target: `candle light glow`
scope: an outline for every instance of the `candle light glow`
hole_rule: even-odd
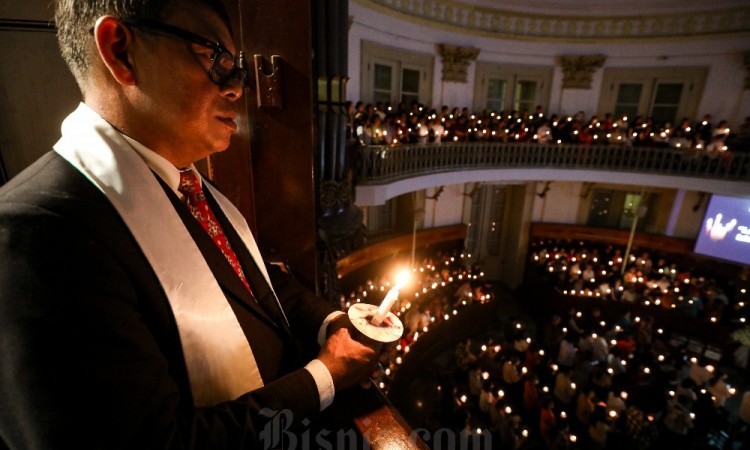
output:
[[[399,290],[409,281],[409,272],[405,270],[400,272],[397,277],[396,282],[393,288],[389,290],[379,307],[376,314],[372,317],[371,323],[377,326],[381,324],[398,298]]]

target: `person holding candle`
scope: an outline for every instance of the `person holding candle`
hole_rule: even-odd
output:
[[[627,443],[631,443],[634,450],[645,450],[651,447],[652,443],[658,438],[658,430],[655,424],[649,420],[642,409],[635,405],[631,405],[626,409],[625,416],[625,423],[624,430]]]
[[[557,423],[556,414],[554,408],[554,401],[552,397],[545,395],[540,399],[539,426],[539,431],[542,438],[548,448],[551,448],[554,440],[554,436],[553,432]]]
[[[591,450],[603,450],[606,446],[608,436],[612,429],[612,427],[609,423],[604,408],[597,406],[591,416],[591,422],[587,428]]]
[[[575,415],[578,425],[582,426],[584,430],[592,423],[591,417],[596,408],[596,396],[594,390],[588,386],[584,386],[578,393],[576,399],[576,406]]]
[[[729,387],[726,382],[729,375],[721,370],[717,369],[711,378],[708,382],[708,390],[711,394],[716,408],[724,408],[726,401],[732,394]]]
[[[563,405],[569,404],[575,395],[575,389],[570,376],[571,368],[566,366],[560,366],[556,375],[555,374],[554,388],[553,393],[556,399]]]
[[[520,448],[525,441],[525,439],[521,432],[521,426],[522,420],[520,416],[516,414],[509,414],[500,426],[499,435],[501,447],[510,450],[514,450]]]
[[[195,169],[193,163],[227,148],[237,127],[236,103],[243,95],[248,73],[244,55],[233,42],[229,16],[219,0],[57,0],[55,20],[61,52],[82,92],[83,103],[63,121],[61,138],[52,150],[0,189],[0,291],[0,381],[0,448],[200,448],[259,448],[263,428],[276,412],[287,411],[297,423],[316,419],[338,393],[367,379],[377,362],[377,350],[354,340],[349,320],[277,267],[265,262],[241,213]],[[303,358],[297,347],[302,341],[316,358]]]

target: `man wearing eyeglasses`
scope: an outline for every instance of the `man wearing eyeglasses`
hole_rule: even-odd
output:
[[[366,380],[376,362],[377,350],[351,339],[347,317],[299,286],[281,271],[263,262],[249,229],[236,208],[198,174],[192,163],[227,147],[237,127],[234,102],[242,96],[247,75],[242,54],[233,45],[226,13],[218,0],[58,0],[56,15],[60,48],[83,94],[83,103],[62,122],[62,137],[50,152],[0,189],[0,400],[0,448],[255,448],[268,417],[281,410],[304,427],[332,402],[335,393]],[[301,360],[294,343],[321,344],[317,359]]]

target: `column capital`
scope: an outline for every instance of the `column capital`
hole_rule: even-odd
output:
[[[606,56],[602,55],[564,55],[560,57],[560,61],[563,71],[563,81],[562,88],[579,89],[591,89],[592,77],[595,69],[602,67],[606,60]]]
[[[450,81],[463,83],[467,83],[467,72],[470,61],[476,60],[480,51],[478,48],[463,47],[446,44],[437,44],[437,51],[440,56],[443,65],[442,76],[442,81]]]

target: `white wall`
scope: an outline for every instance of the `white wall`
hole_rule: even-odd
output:
[[[462,218],[466,196],[463,195],[464,189],[464,184],[445,185],[437,200],[425,199],[425,215],[424,228],[428,228],[459,224],[462,223]],[[434,195],[438,188],[433,188],[425,190],[427,197]]]
[[[580,194],[582,189],[583,183],[579,182],[556,181],[549,184],[549,189],[541,199],[538,195],[534,195],[533,198],[532,222],[539,222],[569,224],[576,224],[579,207],[581,200]],[[544,190],[545,182],[536,182],[535,194],[541,194]]]
[[[671,236],[692,239],[696,238],[702,227],[702,223],[710,195],[701,192],[691,191],[682,191],[678,196],[679,202],[675,201],[670,219],[670,225],[674,226],[669,230]]]
[[[582,201],[580,196],[583,184],[579,182],[553,182],[543,199],[535,195],[543,191],[544,182],[530,182],[513,186],[508,202],[508,208],[514,211],[504,226],[508,228],[503,232],[508,236],[504,240],[502,253],[493,264],[485,257],[485,269],[489,276],[505,280],[511,287],[521,282],[523,262],[528,241],[529,223],[534,222],[576,224],[578,210]],[[469,218],[470,198],[464,194],[472,185],[454,184],[444,186],[437,200],[425,199],[425,214],[423,228],[431,228],[462,223],[464,218]],[[424,191],[427,197],[434,196],[438,188],[429,188]],[[471,224],[486,228],[487,224]]]
[[[461,108],[466,107],[473,110],[472,99],[473,95],[471,91],[467,92],[467,86],[473,86],[474,73],[476,65],[472,64],[469,71],[471,74],[470,83],[445,82],[440,79],[441,75],[438,76],[436,82],[441,91],[437,97],[433,97],[433,105],[437,108],[438,106],[447,105],[452,108],[453,107]]]
[[[696,119],[708,113],[716,120],[728,119],[731,126],[738,127],[750,112],[750,93],[742,90],[747,71],[743,64],[743,53],[750,50],[747,37],[711,37],[704,40],[665,41],[654,43],[635,43],[631,44],[551,42],[524,40],[500,40],[477,35],[459,33],[404,20],[374,11],[356,2],[349,2],[349,13],[354,19],[349,34],[349,82],[347,88],[347,97],[354,102],[360,98],[360,43],[364,39],[395,47],[436,55],[432,106],[443,104],[472,107],[474,83],[474,63],[470,64],[467,84],[442,82],[442,65],[434,47],[439,43],[480,48],[479,60],[500,63],[538,65],[555,68],[548,112],[571,114],[583,109],[588,115],[601,114],[607,111],[594,111],[598,104],[603,69],[595,70],[591,90],[561,90],[562,72],[558,62],[559,55],[587,55],[602,54],[608,57],[604,67],[659,67],[708,66],[709,71]]]

